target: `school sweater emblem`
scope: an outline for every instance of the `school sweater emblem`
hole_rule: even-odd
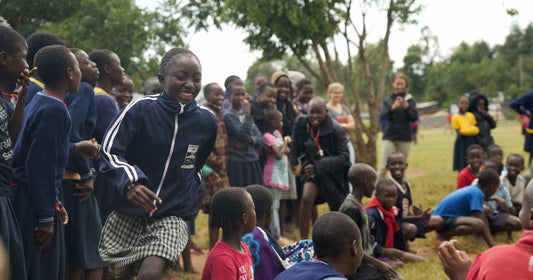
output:
[[[183,169],[192,169],[194,166],[196,158],[196,154],[198,150],[199,146],[200,145],[188,145],[187,153],[186,154],[183,163],[180,168]]]

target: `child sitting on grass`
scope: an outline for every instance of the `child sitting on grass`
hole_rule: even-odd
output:
[[[242,188],[229,188],[218,191],[213,198],[211,206],[211,216],[210,220],[211,228],[215,229],[222,228],[222,239],[217,242],[215,246],[210,252],[206,261],[202,276],[202,280],[215,279],[244,279],[248,280],[253,279],[252,264],[251,254],[247,246],[241,240],[244,234],[253,230],[256,225],[256,219],[255,206],[251,195]]]
[[[474,144],[469,146],[466,152],[466,159],[468,166],[461,170],[457,178],[457,189],[459,189],[468,186],[476,179],[483,161],[483,149],[480,145]]]
[[[362,245],[364,252],[364,256],[362,262],[355,275],[348,276],[349,279],[363,279],[367,280],[390,279],[395,279],[399,276],[389,264],[376,258],[383,256],[392,256],[396,253],[400,254],[399,250],[392,248],[384,248],[377,244],[370,234],[368,223],[368,216],[361,198],[366,197],[371,197],[374,191],[377,178],[377,173],[372,167],[366,164],[358,163],[353,165],[348,172],[348,178],[353,187],[352,191],[346,198],[340,207],[339,211],[347,215],[356,223],[360,230],[362,239]]]
[[[441,216],[444,220],[444,226],[437,229],[437,237],[448,240],[453,236],[461,235],[480,234],[490,248],[495,245],[491,235],[486,217],[484,214],[483,203],[489,200],[499,187],[500,182],[498,173],[491,170],[487,170],[479,173],[479,181],[478,185],[472,185],[455,191],[448,195],[440,201],[433,211],[432,216]]]
[[[374,237],[378,245],[384,248],[394,248],[399,250],[389,250],[391,253],[382,254],[381,258],[388,258],[405,262],[419,262],[425,259],[412,253],[405,252],[406,249],[404,237],[396,217],[396,212],[395,205],[397,198],[397,190],[395,184],[390,180],[382,180],[377,183],[375,195],[366,207],[371,233]]]
[[[405,156],[400,152],[396,152],[388,155],[386,167],[391,174],[390,180],[394,183],[397,189],[398,196],[396,202],[396,206],[398,210],[398,218],[405,240],[414,240],[415,237],[421,238],[425,238],[425,233],[440,227],[442,226],[442,219],[438,218],[431,218],[432,208],[429,208],[423,211],[421,206],[419,207],[413,204],[411,193],[411,186],[404,178],[406,170],[408,166]]]
[[[496,191],[492,196],[487,203],[489,208],[487,215],[489,226],[492,232],[501,231],[517,231],[522,229],[520,222],[514,211],[509,192],[501,183]],[[491,170],[499,174],[500,174],[503,168],[503,164],[499,161],[494,159],[490,159],[485,162],[485,170]],[[508,237],[512,240],[512,235]]]
[[[281,247],[273,236],[268,230],[273,219],[273,195],[266,187],[259,185],[251,185],[245,188],[251,196],[254,202],[257,220],[257,225],[252,232],[245,234],[242,239],[246,244],[251,252],[254,275],[254,279],[259,280],[263,279],[268,280],[272,279],[280,273],[293,265],[302,261],[306,261],[315,260],[313,244],[312,240],[303,240]]]
[[[519,213],[521,207],[521,203],[523,196],[524,190],[526,186],[526,181],[520,173],[524,170],[524,157],[518,154],[512,154],[507,157],[506,165],[507,169],[507,174],[502,174],[501,179],[501,183],[509,192],[515,213]]]
[[[356,224],[347,216],[339,212],[329,212],[318,218],[313,227],[312,237],[317,258],[319,258],[315,261],[303,262],[297,264],[278,275],[274,280],[303,279],[311,280],[328,279],[347,279],[342,275],[351,275],[355,273],[363,257],[362,241],[360,232]]]

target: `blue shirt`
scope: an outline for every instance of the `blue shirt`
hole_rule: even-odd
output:
[[[446,218],[450,218],[464,216],[472,216],[474,211],[478,211],[483,212],[483,203],[485,199],[485,195],[479,187],[475,185],[473,185],[466,187],[462,188],[451,193],[441,200],[433,211],[432,215],[437,216],[441,216]]]

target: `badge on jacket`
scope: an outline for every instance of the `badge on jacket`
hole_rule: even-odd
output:
[[[187,153],[186,154],[183,163],[180,168],[183,169],[191,169],[194,167],[196,156],[196,154],[198,150],[199,145],[188,145]]]

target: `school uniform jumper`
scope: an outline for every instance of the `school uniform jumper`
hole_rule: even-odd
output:
[[[98,246],[102,225],[100,214],[96,198],[93,193],[81,203],[79,198],[73,196],[78,191],[73,188],[77,184],[81,185],[86,182],[96,177],[96,174],[91,166],[90,161],[82,159],[74,154],[70,154],[63,181],[63,201],[66,209],[69,215],[69,222],[65,227],[65,233],[67,260],[68,265],[80,269],[94,269],[107,266],[99,257]],[[94,129],[96,121],[96,113],[94,105],[94,89],[89,83],[82,81],[78,92],[68,94],[65,99],[71,118],[72,126],[70,136],[70,143],[76,143],[83,140],[87,140],[91,139]]]
[[[110,95],[101,88],[95,86],[94,91],[95,93],[94,100],[96,115],[96,122],[92,136],[97,142],[101,144],[105,133],[112,120],[118,114],[119,109],[114,97]],[[116,189],[112,186],[111,182],[106,181],[102,176],[98,176],[98,173],[101,159],[95,159],[91,161],[91,163],[97,174],[94,184],[95,189],[94,194],[97,200],[99,208],[102,223],[104,223],[107,218],[112,211],[113,207],[113,199],[116,194]]]
[[[474,115],[470,112],[467,112],[463,115],[459,114],[455,114],[452,118],[452,128],[455,130],[459,130],[454,145],[453,168],[454,171],[460,171],[467,166],[466,160],[467,152],[467,148],[471,145],[476,143],[476,137],[479,133],[479,129],[476,125],[476,120]]]
[[[223,116],[223,120],[226,126],[228,138],[228,164],[227,171],[231,187],[245,187],[252,184],[264,185],[262,170],[259,160],[259,151],[263,145],[262,135],[254,124],[252,115],[246,116],[242,113],[231,108],[226,110]]]
[[[186,244],[188,239],[186,220],[196,214],[200,184],[200,172],[215,143],[217,128],[215,116],[209,111],[198,106],[195,101],[185,105],[170,99],[164,91],[161,95],[147,96],[131,103],[114,118],[102,142],[100,174],[110,181],[117,190],[117,195],[114,199],[114,211],[106,221],[102,234],[99,249],[102,259],[110,265],[109,270],[114,275],[124,274],[130,265],[150,256],[159,256],[165,259],[171,264],[175,263]],[[127,200],[126,193],[129,187],[136,184],[142,184],[151,190],[162,199],[163,203],[157,206],[157,211],[151,216],[137,207]]]
[[[302,116],[296,119],[294,124],[293,141],[289,157],[291,164],[295,167],[300,161],[302,166],[300,178],[303,183],[310,181],[315,182],[318,187],[320,192],[315,201],[316,204],[327,202],[330,207],[331,211],[336,211],[341,205],[349,191],[347,173],[350,166],[349,157],[349,152],[346,143],[347,140],[343,129],[328,114],[319,127],[317,131],[312,130],[308,120],[307,116]],[[311,177],[302,172],[307,165],[314,165],[315,171],[315,176]]]
[[[64,237],[64,229],[58,212],[61,194],[61,183],[68,158],[70,144],[69,139],[71,124],[69,113],[64,102],[56,97],[40,91],[35,95],[31,104],[26,107],[24,122],[14,150],[13,166],[14,170],[14,182],[18,186],[14,198],[15,211],[21,226],[21,231],[24,243],[24,251],[29,279],[66,279]],[[49,245],[41,251],[36,240],[34,229],[38,227],[45,227],[54,225],[54,235]]]
[[[27,92],[26,103],[26,107],[29,105],[33,98],[36,94],[44,89],[44,85],[42,81],[35,77],[31,77],[30,79],[30,83]]]
[[[0,236],[6,249],[9,254],[10,260],[10,272],[9,279],[26,279],[26,268],[24,256],[23,243],[21,236],[20,228],[13,207],[11,197],[13,189],[11,185],[13,173],[12,164],[13,155],[12,142],[9,133],[9,122],[10,118],[7,110],[7,105],[5,100],[0,100],[0,190]]]

